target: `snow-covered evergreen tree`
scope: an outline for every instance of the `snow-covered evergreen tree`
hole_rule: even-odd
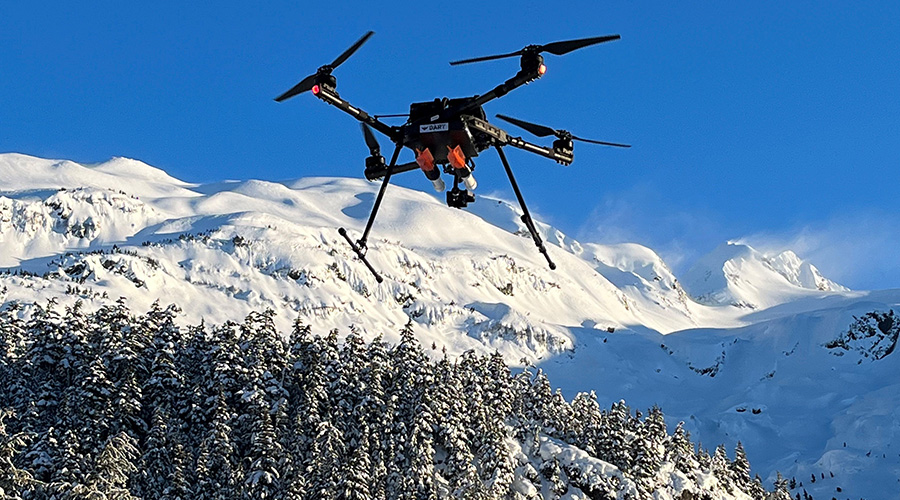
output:
[[[280,467],[284,460],[284,453],[277,439],[270,412],[270,408],[261,395],[256,395],[253,399],[251,410],[253,419],[250,441],[250,445],[244,482],[245,486],[245,497],[253,499],[282,498],[283,494],[283,484],[281,480]]]
[[[97,457],[93,470],[88,476],[86,483],[73,486],[73,491],[80,496],[90,498],[94,497],[112,500],[127,500],[138,499],[127,488],[128,481],[137,470],[135,463],[138,457],[139,451],[133,438],[123,432],[111,437],[107,442]]]
[[[20,493],[31,486],[34,481],[32,474],[28,471],[20,468],[14,463],[14,459],[26,445],[27,439],[24,433],[8,434],[6,427],[5,420],[15,415],[10,411],[0,409],[0,499],[17,500],[21,499]]]
[[[360,426],[358,437],[346,463],[339,488],[339,497],[343,500],[375,500],[376,498],[370,488],[373,481],[371,476],[372,466],[370,459],[371,454],[368,425],[363,421]]]
[[[326,500],[337,499],[341,491],[344,453],[342,437],[338,429],[327,420],[320,422],[310,456],[310,461],[306,471],[309,484],[308,498],[313,498]]]
[[[176,420],[167,406],[154,408],[149,431],[143,447],[144,451],[140,461],[139,491],[141,497],[148,498],[172,499],[181,497],[187,493],[187,474],[184,451],[177,425],[173,428],[170,424]]]
[[[225,400],[224,395],[220,392],[215,399],[215,407],[209,427],[200,443],[196,469],[197,482],[191,496],[197,500],[224,500],[238,497],[239,489],[236,479],[234,462],[235,452],[231,436],[232,430],[229,423],[233,418],[233,414]]]

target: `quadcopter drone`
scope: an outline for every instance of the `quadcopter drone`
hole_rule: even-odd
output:
[[[487,121],[483,105],[541,77],[547,71],[541,53],[562,55],[584,47],[619,39],[620,35],[613,35],[556,42],[543,45],[531,45],[514,52],[455,61],[449,64],[457,65],[520,56],[520,70],[514,76],[485,94],[453,99],[443,98],[411,104],[408,115],[371,115],[343,99],[336,90],[336,79],[331,73],[358,50],[375,32],[369,31],[330,64],[321,67],[274,100],[280,102],[307,91],[327,103],[335,106],[359,121],[370,156],[366,158],[364,175],[369,181],[383,180],[362,236],[354,242],[343,227],[338,232],[380,283],[384,280],[366,258],[368,236],[392,175],[413,170],[420,169],[438,192],[446,190],[441,173],[452,175],[453,187],[446,192],[447,205],[462,208],[475,201],[474,193],[477,183],[472,173],[475,167],[473,158],[492,146],[497,151],[523,213],[521,218],[539,251],[546,259],[551,270],[556,268],[547,251],[530,215],[503,149],[504,145],[511,146],[552,159],[566,166],[573,162],[573,141],[626,148],[630,145],[584,139],[564,130],[558,130],[502,115],[495,116],[540,137],[556,136],[551,147],[544,147],[511,135]],[[372,128],[387,136],[395,145],[389,164],[385,160]],[[415,152],[415,162],[397,165],[398,155],[405,146]],[[391,126],[378,118],[408,116],[406,123],[400,126]]]

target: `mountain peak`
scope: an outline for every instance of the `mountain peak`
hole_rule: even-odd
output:
[[[98,172],[102,172],[110,175],[129,178],[183,186],[190,186],[190,184],[173,177],[163,170],[139,160],[123,157],[112,157],[109,161],[91,165],[84,166]]]
[[[115,157],[105,162],[94,164],[81,164],[73,161],[45,159],[17,153],[0,153],[0,191],[5,192],[17,192],[50,189],[71,189],[88,187],[112,190],[126,190],[129,195],[155,198],[197,196],[190,189],[192,185],[169,175],[164,171],[140,161],[121,157]]]
[[[800,297],[823,292],[849,291],[848,289],[824,277],[815,266],[799,257],[791,249],[773,254],[762,253],[744,242],[728,241],[697,261],[693,267],[685,274],[682,283],[687,292],[698,302],[714,305],[732,305],[754,309],[770,307]]]

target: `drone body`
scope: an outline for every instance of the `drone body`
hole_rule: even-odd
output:
[[[551,269],[555,268],[535,227],[502,148],[511,146],[549,158],[565,166],[573,162],[573,140],[619,147],[630,147],[626,145],[579,138],[564,130],[557,130],[502,115],[496,116],[541,137],[552,135],[557,138],[549,148],[514,137],[488,122],[482,105],[540,77],[546,72],[542,52],[561,55],[586,46],[618,39],[620,35],[614,35],[528,46],[516,52],[452,62],[452,65],[520,56],[520,72],[483,95],[452,99],[445,98],[410,104],[406,123],[401,126],[392,126],[352,105],[338,94],[333,70],[345,61],[374,34],[371,30],[329,65],[324,65],[275,100],[279,102],[309,90],[318,98],[348,113],[360,122],[370,155],[366,158],[364,176],[370,180],[382,179],[382,184],[362,237],[354,242],[343,227],[338,230],[360,259],[381,283],[382,277],[366,259],[367,239],[391,175],[420,168],[439,193],[445,189],[442,173],[452,177],[453,186],[447,193],[447,204],[460,209],[474,201],[474,191],[477,186],[473,173],[475,166],[473,158],[492,146],[497,150],[523,212],[522,218],[540,252],[544,255]],[[395,146],[391,159],[386,162],[372,128],[387,136]],[[397,159],[403,147],[415,152],[416,162],[397,165]]]

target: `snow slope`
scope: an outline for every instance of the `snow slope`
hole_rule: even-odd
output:
[[[855,315],[898,307],[900,291],[852,292],[822,277],[812,265],[788,251],[771,257],[739,243],[722,245],[679,280],[653,250],[635,244],[601,245],[578,243],[549,225],[537,223],[559,268],[550,272],[519,219],[518,209],[501,200],[481,198],[466,211],[449,208],[430,194],[391,186],[369,241],[369,257],[386,281],[378,285],[335,230],[345,226],[353,236],[361,234],[378,186],[359,179],[309,178],[280,184],[256,180],[199,185],[182,182],[138,161],[117,158],[96,166],[5,153],[0,156],[0,264],[12,272],[0,276],[0,303],[20,302],[26,315],[30,304],[49,300],[98,306],[124,296],[136,311],[158,301],[182,305],[185,324],[243,318],[250,311],[272,308],[283,330],[300,314],[318,331],[355,326],[366,335],[395,340],[400,327],[412,318],[418,339],[452,353],[500,351],[509,363],[537,365],[569,396],[594,389],[604,406],[624,398],[634,407],[662,406],[673,426],[679,419],[705,445],[744,443],[755,472],[772,481],[776,470],[796,478],[815,496],[836,495],[836,487],[852,497],[889,498],[900,490],[900,432],[898,354],[874,361],[851,353],[840,357],[824,346],[847,330]],[[810,473],[828,477],[810,483]]]

